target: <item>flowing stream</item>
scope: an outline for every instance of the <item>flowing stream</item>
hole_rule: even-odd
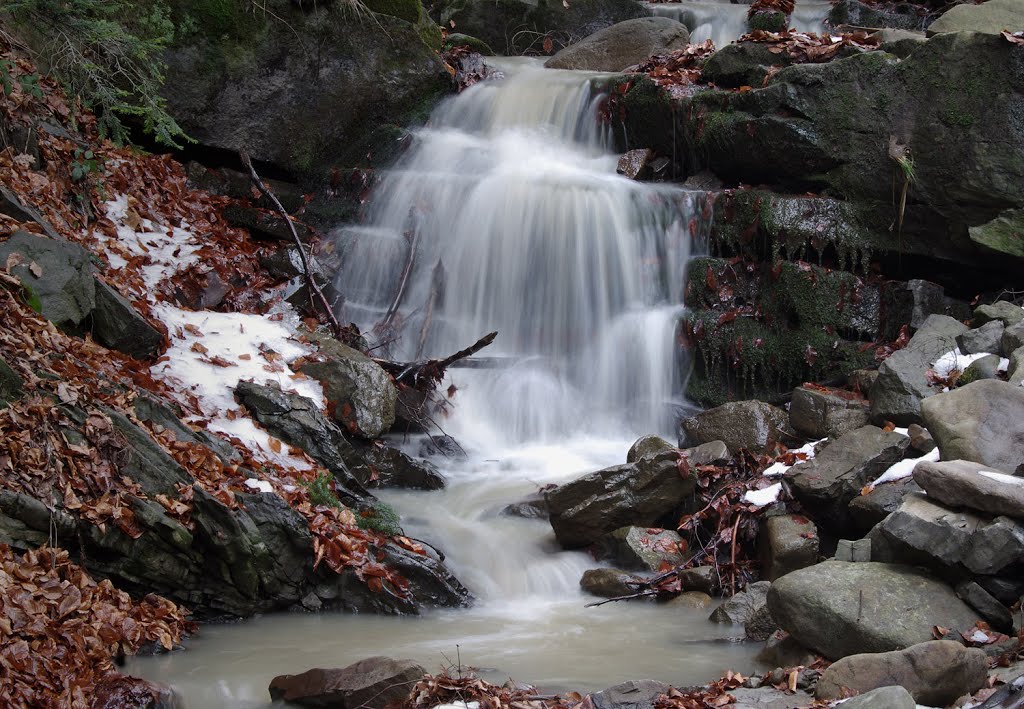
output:
[[[478,598],[472,609],[431,611],[417,619],[332,614],[279,614],[232,625],[205,626],[186,652],[130,660],[128,671],[175,685],[191,707],[265,707],[270,678],[315,667],[339,667],[375,654],[415,658],[432,671],[460,660],[494,682],[510,677],[551,690],[596,690],[627,679],[654,678],[680,686],[708,681],[730,668],[749,672],[756,648],[729,638],[743,630],[708,623],[709,610],[635,602],[583,608],[590,599],[577,586],[584,570],[600,565],[584,553],[560,551],[547,522],[503,515],[502,509],[548,483],[562,482],[624,460],[627,447],[641,434],[670,431],[680,388],[676,332],[693,229],[700,227],[698,198],[677,188],[634,182],[616,174],[617,159],[599,119],[605,75],[545,70],[532,59],[496,59],[506,79],[477,85],[440,106],[398,165],[381,179],[363,226],[340,228],[335,236],[346,265],[337,276],[346,301],[343,319],[360,323],[371,339],[394,340],[389,354],[398,360],[452,353],[493,329],[500,335],[484,353],[496,367],[451,369],[452,411],[438,422],[467,450],[465,459],[433,458],[449,479],[446,490],[431,492],[380,492],[401,514],[406,531],[445,550],[448,565]],[[397,441],[416,453],[420,440]]]
[[[654,15],[672,18],[687,26],[691,33],[690,42],[696,45],[710,38],[719,50],[747,32],[747,14],[750,7],[749,3],[732,3],[727,0],[680,0],[679,2],[659,3],[644,3]],[[797,2],[790,18],[790,27],[802,32],[821,33],[825,31],[825,19],[832,8],[832,3],[827,0],[806,0]]]

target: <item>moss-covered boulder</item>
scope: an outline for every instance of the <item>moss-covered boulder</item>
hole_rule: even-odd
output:
[[[634,0],[577,0],[567,3],[550,0],[531,2],[524,0],[443,0],[435,5],[435,18],[444,26],[480,39],[496,51],[508,55],[539,54],[543,52],[545,38],[551,38],[556,47],[571,44],[597,31],[626,20],[650,16],[650,11]]]
[[[971,241],[986,249],[1018,258],[1024,258],[1024,209],[1004,210],[998,217],[984,224],[969,228],[969,234]]]
[[[424,120],[438,100],[455,89],[453,82],[436,51],[441,45],[440,29],[425,14],[419,0],[369,0],[365,5],[373,15],[354,13],[343,3],[322,3],[311,9],[300,9],[287,2],[277,4],[274,17],[268,14],[250,27],[246,35],[195,33],[166,54],[169,67],[164,92],[171,113],[191,136],[205,147],[234,152],[241,150],[295,178],[318,178],[333,166],[349,167],[371,161],[395,142],[392,134],[381,126],[406,126]]]
[[[927,26],[930,16],[921,12],[921,6],[910,3],[886,3],[870,4],[856,0],[841,0],[834,4],[825,21],[834,28],[843,25],[854,27],[887,28],[907,30],[922,30]]]

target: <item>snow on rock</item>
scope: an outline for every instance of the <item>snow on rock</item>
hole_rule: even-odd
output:
[[[289,453],[240,411],[232,393],[240,380],[251,380],[261,384],[276,382],[283,390],[292,391],[313,400],[319,407],[325,407],[323,390],[318,382],[292,370],[287,363],[312,352],[310,348],[296,341],[294,335],[297,317],[282,310],[272,316],[242,313],[194,312],[181,309],[164,302],[153,306],[154,315],[167,325],[171,344],[166,353],[151,369],[152,376],[194,396],[200,409],[208,418],[208,429],[237,438],[263,459],[296,469],[310,469],[308,460]]]
[[[794,449],[790,449],[790,452],[798,455],[802,454],[806,456],[804,460],[809,460],[814,458],[816,453],[816,447],[829,439],[824,438],[819,440],[810,442],[799,448]],[[775,476],[783,474],[792,467],[781,461],[777,461],[763,471],[763,476]],[[804,462],[802,460],[797,462]]]
[[[758,507],[763,507],[776,502],[781,491],[782,487],[782,483],[776,483],[760,490],[749,490],[744,494],[743,501],[754,505]]]
[[[939,357],[932,365],[932,369],[939,378],[946,378],[954,371],[963,372],[971,363],[988,355],[990,353],[983,353],[963,354],[957,346],[955,349],[948,352]]]
[[[889,467],[884,473],[875,480],[867,485],[868,489],[872,489],[881,484],[898,480],[911,476],[917,464],[922,461],[937,462],[940,460],[940,453],[937,447],[930,452],[919,458],[908,458],[898,462]]]
[[[270,482],[263,480],[257,480],[252,478],[245,480],[245,484],[248,488],[262,492],[267,493],[273,492],[273,487]]]
[[[978,474],[998,482],[1017,485],[1024,485],[1024,478],[1017,476],[992,471],[980,470]]]

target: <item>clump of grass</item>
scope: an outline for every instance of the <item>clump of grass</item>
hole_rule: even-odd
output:
[[[311,481],[300,481],[300,485],[306,489],[309,494],[311,503],[315,506],[326,506],[339,508],[344,507],[331,487],[332,479],[327,473],[321,472]]]
[[[403,534],[400,524],[400,516],[388,503],[380,502],[373,507],[363,511],[357,517],[358,526],[362,529],[374,530],[389,536],[398,536]]]

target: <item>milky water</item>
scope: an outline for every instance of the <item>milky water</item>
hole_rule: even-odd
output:
[[[501,509],[549,483],[560,483],[623,460],[636,436],[655,431],[670,436],[683,367],[675,340],[686,265],[700,212],[698,198],[673,187],[640,184],[615,174],[617,157],[598,118],[606,75],[545,70],[531,60],[496,60],[506,79],[474,87],[439,108],[397,166],[382,178],[362,225],[341,227],[334,235],[344,263],[335,283],[346,298],[341,319],[355,321],[396,360],[448,354],[495,330],[500,334],[486,353],[506,364],[488,369],[451,369],[442,391],[453,385],[452,410],[438,421],[466,449],[466,459],[434,458],[449,482],[441,492],[380,492],[399,512],[406,532],[445,550],[448,566],[477,597],[471,609],[430,611],[420,618],[283,614],[227,626],[205,626],[186,652],[132,661],[130,671],[173,684],[193,707],[263,706],[271,677],[319,666],[343,666],[374,653],[414,658],[432,670],[455,663],[456,655],[492,680],[519,679],[552,690],[596,690],[623,680],[651,677],[681,686],[706,681],[730,668],[749,672],[755,648],[729,638],[738,631],[706,622],[708,612],[642,602],[614,603],[591,609],[578,584],[584,570],[600,565],[584,553],[559,550],[548,522],[504,516]],[[415,453],[418,440],[395,441]]]
[[[682,0],[681,2],[663,3],[644,3],[655,15],[672,18],[687,26],[691,34],[691,42],[696,45],[710,38],[718,49],[733,42],[747,32],[747,16],[749,4],[734,4],[726,1],[720,2],[705,0]],[[790,18],[790,26],[798,31],[820,33],[825,31],[824,21],[832,7],[832,2],[806,1],[796,3]]]

